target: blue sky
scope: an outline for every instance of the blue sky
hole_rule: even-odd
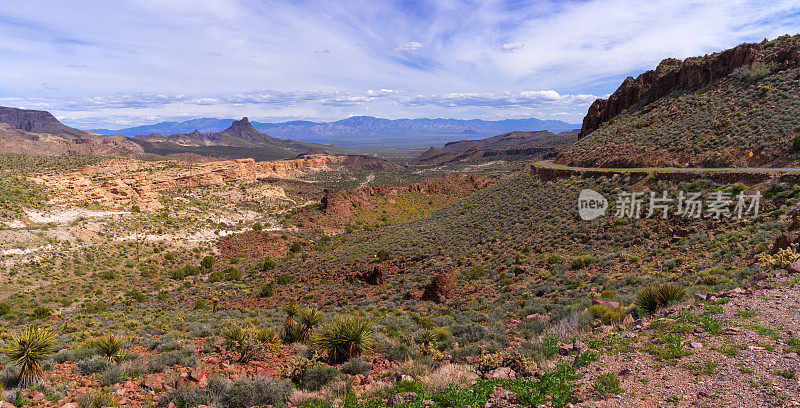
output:
[[[49,110],[68,124],[85,128],[118,128],[161,121],[206,117],[249,117],[260,121],[307,120],[335,120],[354,115],[389,117],[439,117],[495,119],[533,117],[579,123],[593,99],[612,93],[624,77],[655,67],[664,57],[685,58],[800,31],[800,1],[602,1],[375,1],[149,0],[7,0],[0,2],[0,105]]]

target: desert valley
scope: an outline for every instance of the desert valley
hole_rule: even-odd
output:
[[[245,110],[235,119],[193,119],[109,130],[75,128],[45,110],[0,106],[0,408],[204,407],[397,408],[620,407],[800,407],[800,35],[785,35],[680,60],[664,54],[657,67],[625,78],[614,92],[584,106],[582,125],[555,120],[382,119],[364,115],[328,122],[249,120]]]

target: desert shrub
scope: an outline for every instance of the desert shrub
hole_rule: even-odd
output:
[[[474,385],[478,378],[476,371],[472,366],[464,364],[451,364],[447,363],[439,367],[430,374],[426,383],[431,392],[438,394],[442,394],[453,385],[458,386],[470,386]]]
[[[111,365],[109,361],[105,358],[101,356],[95,356],[90,358],[78,361],[76,365],[77,370],[80,374],[85,375],[90,375],[96,373],[102,372],[108,369]]]
[[[224,276],[222,272],[218,271],[213,271],[215,272],[210,273],[208,278],[209,282],[214,283],[220,282],[223,280]]]
[[[119,405],[117,400],[111,393],[102,391],[98,391],[83,396],[78,401],[80,408],[92,408],[115,407]]]
[[[133,290],[129,292],[128,292],[127,296],[139,302],[143,302],[146,300],[146,296],[143,294],[138,290]]]
[[[255,222],[252,226],[253,231],[262,231],[263,229],[263,225],[259,222]]]
[[[604,305],[597,304],[590,306],[589,311],[593,318],[601,320],[602,323],[607,325],[616,323],[621,322],[625,315],[625,310],[620,306],[612,309]]]
[[[285,285],[291,283],[292,279],[291,275],[287,274],[281,274],[283,275],[279,275],[275,280],[275,284],[276,283],[279,285]]]
[[[18,333],[13,333],[11,339],[2,350],[3,354],[9,357],[13,365],[19,368],[19,380],[21,384],[26,385],[37,383],[43,376],[43,372],[41,364],[44,359],[52,353],[53,336],[47,329],[36,326],[28,326]]]
[[[215,262],[215,258],[209,255],[204,257],[201,261],[200,266],[206,270],[210,270],[213,266]]]
[[[44,319],[50,317],[52,313],[52,310],[46,307],[40,307],[42,306],[34,308],[33,313],[33,317],[37,319]]]
[[[293,388],[290,382],[283,380],[279,380],[268,377],[257,377],[253,378],[241,378],[232,382],[215,378],[210,379],[207,389],[199,389],[192,386],[182,387],[168,391],[162,400],[163,405],[166,406],[170,403],[174,404],[176,408],[191,408],[200,405],[214,406],[220,408],[238,408],[256,406],[287,406]]]
[[[2,316],[8,314],[10,311],[11,310],[10,305],[4,302],[0,302],[0,316]]]
[[[270,259],[265,259],[265,260],[258,264],[258,269],[262,271],[262,272],[266,272],[276,267],[278,265],[277,264],[274,260]]]
[[[731,72],[731,76],[745,83],[754,83],[771,74],[777,67],[773,64],[766,63],[762,62],[756,62],[749,66],[742,66],[735,69]]]
[[[312,343],[317,350],[327,353],[328,359],[334,363],[341,363],[351,358],[358,357],[367,352],[372,348],[374,342],[372,324],[367,320],[357,316],[339,316],[322,326],[320,330],[313,336]]]
[[[226,268],[225,275],[225,280],[231,281],[235,280],[239,280],[241,279],[243,275],[242,271],[236,268],[228,266],[230,267]]]
[[[112,365],[106,369],[103,373],[101,377],[101,385],[108,386],[122,382],[124,379],[123,371],[120,367],[116,365]]]
[[[638,307],[647,312],[652,314],[657,310],[666,306],[673,302],[677,302],[682,301],[685,297],[685,289],[677,285],[666,283],[656,283],[641,289],[636,293],[635,303]]]
[[[261,298],[268,298],[274,295],[274,284],[275,283],[271,282],[270,283],[266,283],[261,286],[258,296]]]
[[[342,365],[341,370],[343,373],[351,375],[363,374],[372,370],[373,366],[362,358],[358,357],[349,360]]]
[[[98,354],[97,350],[91,347],[79,347],[66,349],[61,350],[53,356],[53,361],[58,364],[60,364],[69,361],[78,361],[90,358]]]
[[[305,342],[309,341],[313,332],[315,327],[321,322],[323,314],[319,310],[313,309],[305,309],[299,316],[299,340]]]
[[[271,352],[278,351],[282,345],[282,341],[278,335],[273,329],[267,328],[262,328],[255,331],[255,338],[266,350]]]
[[[311,391],[316,391],[320,389],[324,386],[330,383],[340,376],[340,371],[333,367],[323,364],[315,364],[308,368],[305,372],[300,381],[300,386],[305,389]]]
[[[195,365],[197,360],[196,354],[192,350],[182,349],[160,353],[152,356],[148,359],[146,371],[149,373],[154,373],[163,372],[168,367],[176,366],[177,365],[186,367]]]

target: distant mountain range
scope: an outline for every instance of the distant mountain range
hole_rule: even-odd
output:
[[[279,139],[259,131],[255,129],[246,116],[242,119],[234,122],[225,130],[213,132],[202,132],[196,129],[190,133],[181,133],[166,135],[155,133],[137,136],[131,139],[140,145],[148,153],[164,155],[175,153],[193,153],[208,156],[224,158],[232,158],[251,157],[258,160],[271,160],[289,158],[308,152],[321,152],[333,154],[346,154],[353,153],[335,146]]]
[[[511,119],[498,121],[443,119],[384,119],[366,116],[357,116],[333,122],[325,122],[295,121],[276,123],[250,122],[253,128],[277,138],[298,140],[323,144],[334,144],[352,149],[368,149],[383,146],[428,146],[453,140],[459,138],[478,138],[516,131],[528,131],[547,130],[555,133],[577,129],[579,125],[553,120],[525,119]],[[93,131],[100,134],[121,134],[131,137],[155,133],[162,134],[189,134],[195,131],[206,133],[218,132],[231,126],[233,119],[202,118],[181,122],[162,122],[157,124],[127,128],[118,130],[94,129]]]

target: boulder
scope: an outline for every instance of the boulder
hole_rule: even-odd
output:
[[[799,260],[792,263],[786,267],[786,271],[790,273],[791,274],[795,274],[800,273],[800,260]]]
[[[431,281],[425,288],[422,299],[432,301],[439,303],[443,302],[448,298],[454,295],[456,281],[454,275],[448,272],[441,272],[433,277]]]

